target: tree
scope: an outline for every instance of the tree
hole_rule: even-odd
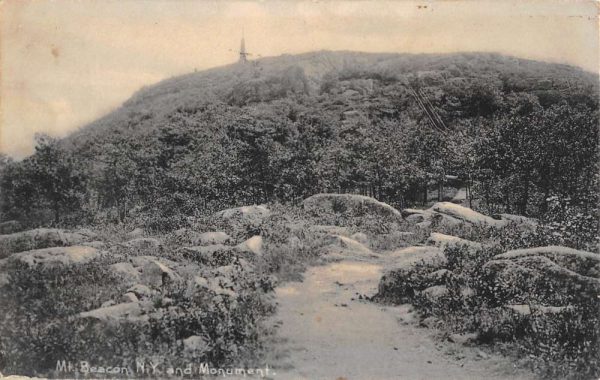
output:
[[[52,210],[54,224],[59,224],[63,212],[68,210],[72,212],[78,211],[81,206],[86,189],[86,182],[83,171],[74,157],[68,152],[60,147],[58,140],[43,134],[37,134],[36,141],[35,154],[28,160],[32,173],[32,180],[36,187],[40,202]]]

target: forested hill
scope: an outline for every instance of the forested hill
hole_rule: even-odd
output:
[[[437,54],[386,54],[321,51],[297,55],[285,55],[252,61],[245,65],[234,64],[171,78],[138,91],[118,110],[81,129],[86,134],[106,129],[134,129],[152,126],[152,121],[166,116],[180,108],[194,108],[213,102],[240,106],[286,98],[292,94],[323,95],[336,79],[349,80],[361,78],[374,80],[375,90],[390,82],[410,83],[439,93],[439,100],[444,102],[452,96],[459,97],[475,85],[486,85],[489,89],[499,93],[530,92],[539,97],[547,104],[573,95],[584,94],[588,96],[598,90],[598,76],[571,66],[521,59],[489,53]]]
[[[363,192],[402,208],[422,202],[424,192],[451,174],[473,187],[478,206],[490,212],[505,211],[540,216],[548,210],[548,199],[565,199],[587,210],[593,201],[598,174],[598,77],[573,67],[482,53],[439,55],[375,54],[347,52],[317,52],[261,59],[176,77],[140,90],[119,109],[94,122],[60,142],[40,138],[36,154],[22,162],[7,165],[2,176],[2,217],[43,221],[50,216],[58,224],[104,214],[122,220],[132,215],[151,215],[157,227],[178,225],[186,215],[203,213],[229,206],[275,201],[292,203],[319,192]]]

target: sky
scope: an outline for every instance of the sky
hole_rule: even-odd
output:
[[[444,53],[462,51],[479,51],[496,52],[526,58],[576,65],[593,72],[599,72],[598,3],[593,1],[564,0],[476,1],[250,1],[96,0],[2,0],[0,4],[0,151],[20,159],[33,151],[35,132],[61,137],[118,107],[142,86],[152,84],[168,77],[236,62],[241,37],[244,32],[247,50],[256,57],[299,53],[317,50],[348,50],[374,52]]]

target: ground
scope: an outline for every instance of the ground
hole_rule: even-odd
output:
[[[363,298],[376,292],[383,268],[386,264],[386,257],[372,258],[366,257],[360,261],[353,258],[310,268],[306,273],[303,282],[290,282],[276,289],[279,310],[276,316],[279,329],[271,351],[271,365],[276,368],[274,379],[307,380],[329,379],[336,380],[369,379],[373,380],[402,379],[533,379],[534,375],[525,370],[515,369],[508,359],[492,354],[483,353],[481,349],[462,346],[454,343],[437,341],[429,329],[418,327],[416,319],[408,306],[390,307],[377,304]]]

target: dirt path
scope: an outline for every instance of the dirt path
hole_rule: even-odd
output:
[[[274,348],[276,355],[272,364],[276,368],[274,379],[313,380],[322,379],[341,380],[436,379],[532,379],[532,375],[514,370],[506,359],[491,356],[484,359],[480,356],[488,356],[473,348],[468,348],[451,343],[436,343],[432,338],[431,332],[410,322],[412,315],[407,307],[386,307],[359,299],[359,294],[373,295],[376,291],[383,264],[344,260],[339,262],[310,268],[306,273],[304,281],[289,283],[277,289],[276,293],[279,304],[278,319],[281,325],[278,334],[279,338]]]

